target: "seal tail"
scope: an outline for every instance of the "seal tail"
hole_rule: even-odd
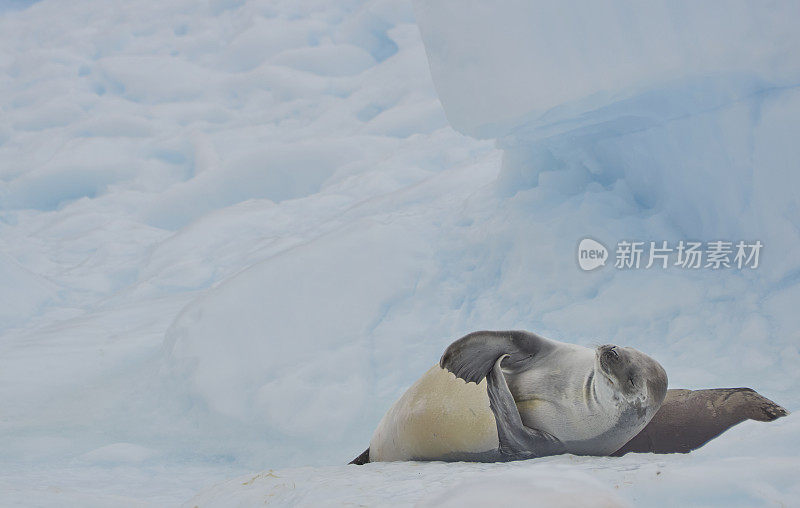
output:
[[[370,449],[368,448],[363,452],[360,455],[353,460],[348,464],[363,465],[370,462],[369,457],[369,453]]]

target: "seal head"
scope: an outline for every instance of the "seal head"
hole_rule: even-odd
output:
[[[493,332],[485,331],[470,334],[452,343],[445,351],[439,365],[467,383],[480,383],[486,378],[490,406],[496,419],[501,451],[504,456],[516,458],[566,452],[585,455],[606,455],[615,451],[643,429],[660,407],[667,389],[667,374],[658,362],[636,349],[607,344],[594,349],[551,340],[526,331]]]
[[[666,373],[662,366],[650,357],[633,348],[607,344],[600,346],[596,349],[596,360],[595,371],[600,373],[624,401],[635,405],[639,402],[643,411],[646,407],[660,406],[666,395],[668,381]]]

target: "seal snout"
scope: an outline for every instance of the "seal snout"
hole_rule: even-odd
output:
[[[617,345],[607,344],[597,347],[596,354],[603,372],[613,379],[618,377],[614,373],[615,367],[617,367],[621,361]]]

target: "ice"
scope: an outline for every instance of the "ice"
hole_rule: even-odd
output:
[[[356,75],[374,65],[376,61],[367,51],[356,46],[346,45],[328,45],[309,48],[303,48],[284,51],[272,59],[273,63],[325,76],[349,76]]]
[[[796,116],[799,69],[793,48],[797,46],[796,35],[787,23],[797,6],[783,2],[768,12],[745,3],[724,6],[729,23],[718,23],[719,6],[687,2],[643,6],[623,4],[612,10],[578,2],[573,8],[550,9],[516,2],[456,9],[445,2],[418,5],[418,16],[437,89],[450,122],[463,132],[496,139],[505,152],[501,185],[508,195],[533,187],[553,188],[558,194],[582,194],[597,185],[629,196],[635,209],[662,216],[670,228],[661,235],[701,238],[716,236],[764,237],[781,251],[797,248],[796,237],[786,229],[799,220],[793,199],[777,189],[763,192],[769,182],[795,181],[789,160],[797,160],[796,144],[785,138],[790,129],[783,115]],[[785,258],[776,261],[773,281],[798,268]],[[581,43],[553,44],[556,35]],[[754,35],[763,30],[771,34],[767,41]]]
[[[158,453],[150,449],[130,443],[113,443],[88,452],[80,456],[79,459],[88,462],[102,464],[133,463],[141,463],[153,458]]]
[[[57,287],[42,277],[28,270],[6,254],[0,252],[0,279],[3,283],[0,295],[0,330],[13,324],[17,324],[34,315],[44,306],[57,300]]]
[[[669,107],[670,91],[698,101],[693,107],[711,106],[725,96],[681,84],[674,90],[662,90],[699,77],[732,80],[730,93],[736,90],[736,80],[758,78],[778,86],[796,84],[800,68],[794,54],[799,40],[791,20],[798,15],[798,5],[781,1],[768,10],[745,1],[696,3],[692,1],[641,3],[621,1],[609,6],[579,0],[550,5],[509,0],[496,3],[448,1],[415,3],[415,8],[437,89],[449,119],[457,130],[496,138],[496,134],[537,116],[536,126],[567,120],[580,121],[583,113],[595,114],[600,107],[638,96],[650,99],[639,104],[645,111],[627,108],[629,114],[662,112]],[[725,22],[721,22],[720,12],[725,11]]]
[[[194,504],[302,503],[435,504],[487,496],[500,502],[554,496],[565,502],[607,499],[611,505],[794,503],[798,429],[795,415],[770,424],[747,422],[689,456],[559,457],[513,464],[372,464],[361,468],[343,465],[362,452],[383,413],[440,355],[449,342],[472,330],[521,328],[582,345],[612,342],[633,346],[657,358],[669,373],[671,386],[693,388],[749,386],[793,411],[799,404],[800,322],[796,308],[800,290],[797,121],[800,108],[796,3],[615,3],[601,8],[587,1],[553,7],[523,3],[352,1],[334,4],[304,1],[43,2],[0,1],[0,482],[0,505],[176,505],[196,497]],[[576,266],[575,247],[587,235],[612,248],[617,240],[760,240],[765,247],[757,270],[616,270],[610,264],[586,274]]]

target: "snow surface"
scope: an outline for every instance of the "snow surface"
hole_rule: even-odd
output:
[[[508,463],[484,464],[454,463],[374,463],[365,465],[308,467],[265,471],[229,480],[200,493],[185,503],[185,507],[204,506],[245,507],[266,504],[309,506],[383,505],[435,507],[480,506],[584,507],[673,506],[796,506],[800,488],[795,476],[799,462],[795,450],[787,450],[784,443],[799,431],[796,417],[776,423],[769,433],[762,432],[754,421],[733,428],[722,443],[720,439],[689,455],[630,455],[620,458],[562,456]]]
[[[797,2],[655,3],[619,2],[605,11],[589,1],[555,9],[523,2],[481,3],[350,1],[69,2],[8,0],[0,5],[0,505],[158,506],[191,503],[229,505],[260,502],[401,504],[539,496],[560,496],[575,503],[719,505],[796,504],[799,432],[796,415],[771,424],[747,422],[689,456],[559,457],[513,464],[372,464],[362,468],[342,465],[363,451],[382,413],[455,339],[473,329],[527,329],[585,346],[606,341],[633,346],[655,356],[669,372],[671,386],[693,388],[750,386],[793,411],[800,405],[800,257],[799,175],[800,63]],[[759,240],[765,245],[758,270],[578,270],[574,248],[587,235],[612,245],[619,240]]]

